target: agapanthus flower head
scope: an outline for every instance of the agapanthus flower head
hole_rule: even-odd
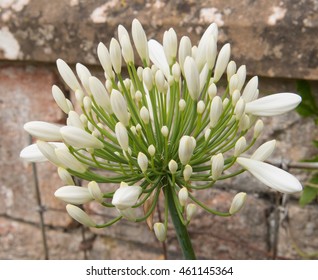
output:
[[[246,170],[268,186],[283,193],[298,192],[303,188],[294,176],[264,162],[274,150],[275,141],[269,141],[257,149],[253,148],[265,124],[257,117],[278,115],[294,109],[302,99],[295,93],[280,93],[259,98],[258,78],[254,77],[246,82],[246,65],[238,66],[231,59],[231,45],[217,46],[218,28],[214,23],[209,26],[196,47],[186,35],[179,41],[175,31],[170,29],[164,33],[162,44],[153,39],[148,40],[140,22],[136,18],[132,24],[132,37],[121,24],[118,29],[118,39],[113,38],[108,47],[102,43],[98,45],[97,54],[106,78],[100,81],[82,64],[76,64],[76,73],[61,59],[57,59],[57,67],[66,85],[72,90],[79,105],[74,107],[59,87],[53,86],[52,93],[57,104],[68,116],[66,126],[36,121],[28,122],[23,128],[39,141],[21,151],[21,157],[29,161],[41,162],[47,159],[57,166],[59,175],[66,185],[56,191],[55,196],[69,203],[66,210],[74,219],[88,226],[105,227],[123,218],[138,222],[146,221],[160,241],[166,240],[168,210],[163,221],[156,221],[153,214],[160,198],[165,199],[164,208],[173,205],[183,225],[187,226],[199,207],[216,214],[227,216],[234,214],[244,205],[246,193],[239,193],[229,205],[229,212],[222,213],[196,199],[196,193],[212,187],[215,183],[237,175]],[[118,218],[101,225],[97,224],[81,209],[73,205],[92,202],[118,209]],[[89,181],[87,187],[74,186],[73,176]],[[113,191],[103,192],[99,186],[103,183],[112,183]],[[137,66],[134,61],[138,54],[143,64]],[[224,88],[219,80],[223,80],[229,84]],[[135,210],[143,207],[144,216]],[[129,74],[124,78],[123,66]],[[81,107],[80,112],[73,109]]]

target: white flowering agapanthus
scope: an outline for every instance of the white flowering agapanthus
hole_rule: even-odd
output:
[[[146,221],[161,242],[166,238],[169,211],[174,212],[182,225],[187,226],[199,206],[216,215],[229,216],[240,210],[247,194],[241,193],[228,206],[230,212],[219,212],[197,200],[196,192],[212,187],[214,183],[237,175],[246,170],[269,187],[284,193],[298,192],[303,188],[298,180],[290,174],[264,162],[274,150],[275,141],[270,141],[257,148],[253,148],[265,125],[258,117],[279,115],[294,109],[302,100],[298,95],[291,93],[281,93],[259,98],[258,77],[246,81],[246,66],[237,67],[234,61],[230,61],[231,45],[217,46],[218,29],[215,23],[210,25],[197,46],[193,45],[187,36],[178,39],[173,28],[165,32],[162,44],[154,40],[148,40],[140,22],[135,19],[132,25],[132,37],[121,24],[118,29],[119,39],[112,39],[108,49],[102,42],[98,46],[97,54],[105,74],[105,80],[96,79],[82,64],[76,64],[76,75],[62,59],[57,60],[58,70],[67,86],[73,91],[79,106],[73,106],[57,86],[53,86],[52,93],[58,105],[68,116],[66,126],[38,121],[27,122],[24,129],[39,140],[21,152],[21,157],[29,161],[39,162],[48,160],[58,167],[59,175],[66,185],[56,191],[54,195],[67,203],[67,211],[76,220],[88,226],[105,227],[123,218],[138,222]],[[118,216],[104,224],[98,224],[76,205],[92,202],[117,209]],[[164,198],[165,216],[163,221],[153,221],[153,214],[161,193]],[[82,187],[72,185],[72,176],[89,181],[88,186]],[[101,192],[100,183],[113,183],[114,189],[110,192]],[[143,66],[134,65],[134,59],[138,54]],[[218,85],[219,80],[229,82],[226,88]],[[104,176],[103,170],[111,171],[113,175]],[[124,78],[122,68],[127,68],[128,76]],[[139,207],[144,210],[143,215],[135,209]],[[81,112],[73,111],[80,106]]]

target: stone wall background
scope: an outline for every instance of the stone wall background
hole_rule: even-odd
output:
[[[60,0],[55,1],[33,0],[0,0],[0,231],[0,259],[126,259],[164,259],[164,251],[145,224],[135,224],[124,220],[105,230],[91,230],[80,226],[67,216],[64,204],[54,199],[53,193],[62,184],[51,164],[36,164],[36,178],[33,165],[22,162],[19,158],[20,150],[30,143],[30,138],[23,130],[23,124],[28,121],[39,120],[64,123],[65,117],[55,104],[51,94],[51,85],[64,86],[56,71],[55,60],[60,57],[73,65],[78,61],[86,65],[94,72],[101,75],[101,67],[97,65],[96,47],[100,40],[107,44],[115,34],[118,24],[123,24],[129,31],[133,17],[137,17],[142,23],[149,38],[162,39],[163,31],[171,27],[177,31],[179,38],[187,34],[195,43],[211,21],[215,21],[219,25],[220,43],[230,42],[232,46],[232,58],[239,64],[246,64],[249,76],[259,75],[261,93],[296,91],[296,81],[301,78],[309,81],[316,96],[318,87],[318,19],[318,0],[289,1],[217,0],[185,1],[151,0],[112,0],[108,1]],[[221,209],[227,209],[232,198],[237,191],[245,191],[249,193],[247,204],[241,212],[233,217],[225,219],[199,211],[189,229],[198,257],[202,259],[298,259],[303,257],[298,249],[312,255],[318,252],[318,206],[316,202],[303,208],[298,207],[298,196],[284,197],[267,189],[246,173],[223,185],[203,193],[201,198]],[[318,132],[311,118],[301,118],[295,111],[283,116],[264,119],[266,126],[262,141],[275,138],[279,141],[271,161],[280,163],[285,160],[295,162],[318,153],[311,144],[312,139],[318,139]],[[166,253],[171,260],[181,258],[173,229],[169,229]],[[308,177],[308,171],[292,169],[293,173],[305,184]],[[112,215],[92,206],[89,210],[98,219]],[[36,183],[40,191],[40,205],[36,191]],[[46,249],[43,243],[43,229],[46,234]],[[44,223],[41,227],[41,214]]]

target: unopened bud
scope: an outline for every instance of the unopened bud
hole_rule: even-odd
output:
[[[137,161],[140,168],[143,173],[146,172],[146,171],[148,167],[148,159],[146,155],[144,153],[140,152],[138,154]]]
[[[169,169],[171,173],[171,174],[175,174],[178,168],[178,165],[176,161],[174,160],[170,160],[168,164]]]
[[[187,164],[184,169],[183,171],[183,175],[184,179],[186,182],[189,181],[190,178],[192,174],[193,170],[191,166]]]
[[[197,210],[197,206],[195,204],[191,203],[187,205],[186,210],[186,215],[187,221],[190,221],[196,212]]]
[[[188,191],[186,187],[184,187],[181,189],[180,190],[178,194],[179,201],[181,206],[185,206],[188,199]]]
[[[83,210],[78,207],[71,204],[66,205],[66,209],[69,215],[78,222],[86,226],[91,227],[95,227],[96,225],[96,224]]]
[[[148,148],[148,152],[151,157],[153,157],[155,155],[156,151],[156,150],[154,146],[155,145],[150,145]]]
[[[164,242],[166,238],[166,229],[163,223],[155,223],[153,228],[156,236],[157,238],[160,242]]]
[[[244,136],[243,136],[239,138],[235,145],[234,156],[234,157],[238,157],[245,149],[247,145],[246,140]]]
[[[236,194],[231,204],[229,211],[230,214],[233,215],[241,210],[241,209],[244,205],[246,200],[246,194],[245,192],[241,192],[237,194]]]
[[[220,153],[212,157],[212,167],[211,171],[212,175],[212,179],[215,181],[220,177],[223,171],[224,167],[224,160],[223,155],[224,154]]]

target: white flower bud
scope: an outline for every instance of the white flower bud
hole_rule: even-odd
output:
[[[38,144],[32,144],[28,146],[22,149],[22,150],[20,153],[20,158],[28,162],[44,162],[48,160],[39,149],[37,145]]]
[[[244,98],[240,98],[236,104],[234,111],[234,113],[236,117],[237,120],[240,120],[243,115],[245,111],[245,103],[243,99]]]
[[[24,130],[34,137],[40,140],[47,141],[61,141],[62,139],[60,132],[61,125],[46,122],[40,121],[32,121],[24,124]]]
[[[65,167],[65,165],[61,163],[61,162],[58,158],[55,153],[55,148],[60,147],[58,148],[63,148],[67,149],[67,148],[64,143],[52,142],[46,143],[48,142],[41,141],[37,141],[36,144],[39,150],[43,156],[55,165],[58,166]]]
[[[178,165],[176,161],[174,160],[170,160],[168,164],[169,172],[170,170],[171,174],[175,174],[178,168]]]
[[[186,106],[186,101],[184,99],[180,99],[178,106],[179,104],[179,108],[180,112],[183,112]]]
[[[71,69],[64,60],[58,58],[56,62],[58,70],[65,83],[74,91],[78,90],[76,89],[81,89],[81,87],[75,75]]]
[[[112,108],[110,102],[109,94],[107,93],[106,89],[101,81],[95,77],[90,77],[89,80],[89,87],[94,99],[98,106],[102,107],[104,110],[110,114],[112,114],[113,113]]]
[[[196,212],[197,210],[197,206],[195,204],[191,203],[187,205],[186,210],[186,215],[187,221],[190,221]]]
[[[227,66],[227,78],[228,82],[229,82],[231,78],[236,72],[236,65],[235,60],[234,62],[233,60],[229,62]]]
[[[59,107],[64,113],[69,114],[67,113],[71,110],[70,109],[66,100],[65,96],[58,86],[54,85],[52,87],[52,94],[55,101]]]
[[[142,192],[142,188],[139,186],[122,186],[116,190],[113,196],[112,203],[116,208],[120,210],[124,210],[131,207],[135,205],[139,197]]]
[[[193,154],[193,152],[196,146],[196,141],[194,137],[192,137],[184,135],[184,136],[181,137],[179,144],[179,148],[178,153],[180,161],[183,165],[186,165],[190,160]]]
[[[232,95],[235,89],[236,90],[238,87],[238,83],[239,81],[238,76],[239,75],[235,74],[230,78],[229,87],[229,92],[231,96],[232,96]]]
[[[245,192],[241,192],[236,194],[232,201],[229,211],[230,214],[233,215],[240,211],[243,206],[244,206],[246,199],[246,194]]]
[[[163,223],[155,223],[154,226],[154,231],[157,238],[160,242],[164,242],[166,238],[166,229]]]
[[[134,19],[132,23],[132,35],[135,47],[141,59],[141,60],[146,62],[146,64],[149,64],[149,55],[147,38],[144,30],[140,22],[136,19]]]
[[[223,154],[221,153],[211,157],[212,162],[211,175],[213,180],[216,181],[221,175],[223,171],[224,167],[224,161]]]
[[[90,194],[93,198],[95,200],[100,203],[103,201],[103,195],[98,184],[94,181],[92,181],[88,183],[88,190]]]
[[[142,129],[141,125],[139,123],[138,125],[137,123],[136,128],[137,133],[140,133]]]
[[[127,130],[125,126],[120,122],[118,122],[115,127],[115,132],[117,140],[119,144],[124,151],[128,151],[129,145],[129,139]]]
[[[200,100],[197,104],[197,113],[199,114],[203,114],[203,113],[205,109],[205,105],[204,101]]]
[[[192,46],[190,38],[186,36],[183,36],[180,41],[179,48],[178,56],[178,60],[180,65],[180,67],[183,73],[184,73],[184,64],[186,57],[191,56],[191,52]]]
[[[182,187],[184,188],[181,188],[178,194],[178,198],[181,206],[185,206],[188,199],[188,191],[186,187]]]
[[[240,90],[242,89],[246,79],[246,67],[247,66],[243,65],[241,66],[240,66],[237,72],[238,80],[238,82],[237,89]]]
[[[193,170],[191,166],[187,164],[184,169],[183,171],[183,175],[184,179],[186,182],[189,181],[190,178],[192,174]]]
[[[225,97],[222,103],[223,110],[227,107],[230,101],[229,98],[226,97],[226,99]]]
[[[213,128],[217,125],[220,117],[222,115],[223,109],[222,99],[218,96],[215,96],[212,100],[210,108],[210,126]]]
[[[232,95],[232,105],[235,106],[240,98],[241,97],[240,95],[240,91],[236,89],[236,91],[235,89]]]
[[[258,89],[257,91],[258,85],[258,78],[259,77],[255,76],[254,77],[250,79],[248,83],[246,85],[244,89],[242,94],[242,98],[243,98],[245,102],[250,102],[256,99],[257,99],[258,95]]]
[[[95,137],[84,130],[81,129],[76,127],[70,126],[65,126],[60,129],[60,132],[65,142],[70,145],[74,147],[81,148],[89,148],[100,149],[104,147],[104,146],[103,142],[102,142]]]
[[[109,92],[112,92],[113,88],[113,85],[111,80],[107,79],[105,83],[106,90]]]
[[[83,100],[85,95],[83,91],[81,89],[77,89],[75,92],[75,97],[77,102],[81,105],[83,104]]]
[[[149,112],[147,108],[144,106],[143,106],[140,111],[140,116],[143,121],[146,125],[149,124],[150,118]]]
[[[92,106],[92,102],[90,97],[89,96],[85,96],[83,100],[83,102],[84,108],[87,113],[90,113]]]
[[[270,140],[272,141],[268,141],[260,146],[253,154],[251,157],[251,159],[257,160],[260,161],[264,161],[268,159],[270,157],[274,150],[276,145],[276,140]]]
[[[66,102],[70,112],[70,110],[74,110],[74,108],[72,102],[68,99],[66,99]]]
[[[181,70],[180,66],[177,62],[173,64],[172,69],[172,76],[173,74],[174,81],[178,82],[181,76]]]
[[[77,63],[76,66],[76,71],[79,78],[86,91],[90,91],[89,90],[88,80],[91,75],[91,74],[87,67],[81,64],[82,63]]]
[[[208,94],[211,101],[214,97],[215,97],[217,92],[217,88],[215,84],[213,83],[211,83],[208,88]]]
[[[227,43],[221,49],[218,55],[214,71],[214,75],[213,77],[214,83],[218,81],[220,81],[219,80],[223,74],[228,64],[230,57],[231,50],[230,45],[231,44]]]
[[[56,148],[55,150],[55,154],[58,160],[58,161],[62,163],[62,167],[73,170],[79,173],[85,173],[87,169],[87,166],[82,163],[75,158],[69,151],[68,149],[62,148]]]
[[[248,115],[244,114],[243,115],[241,118],[239,122],[239,126],[240,130],[244,131],[250,128],[250,117]]]
[[[164,137],[168,137],[169,133],[169,128],[167,126],[163,126],[161,129],[161,132]]]
[[[260,120],[257,120],[254,126],[254,132],[253,137],[254,139],[259,137],[259,136],[263,130],[264,126],[264,125],[263,121],[259,119]]]
[[[147,157],[144,153],[140,152],[138,154],[137,161],[140,168],[143,173],[147,171],[148,165],[149,162]]]
[[[99,43],[98,45],[97,52],[99,60],[103,68],[107,79],[114,79],[114,74],[112,70],[112,67],[111,60],[109,52],[107,48],[103,43]]]
[[[156,150],[154,146],[155,145],[150,145],[148,148],[148,152],[151,157],[153,157],[155,155],[156,151]]]
[[[132,63],[134,63],[134,53],[133,48],[130,41],[129,37],[127,35],[123,35],[119,40],[122,47],[122,55],[124,59],[127,64]]]
[[[211,131],[211,129],[209,128],[205,130],[205,135],[204,133],[205,141],[207,141],[210,135]]]
[[[164,32],[163,39],[163,47],[165,55],[170,66],[172,65],[176,57],[178,44],[177,39],[177,35],[173,28],[168,29],[170,30]]]
[[[80,120],[83,126],[83,127],[87,127],[88,123],[88,120],[86,116],[87,115],[81,114],[79,117]],[[102,127],[101,127],[102,129],[104,128]]]
[[[196,64],[193,58],[191,57],[186,57],[184,64],[184,72],[187,85],[189,93],[191,97],[194,101],[198,100],[200,93],[200,78],[198,69]]]
[[[247,145],[246,140],[244,136],[243,136],[239,138],[235,145],[234,156],[234,157],[238,157],[245,149]]]
[[[58,174],[60,178],[63,182],[64,183],[67,185],[74,185],[74,182],[72,177],[69,172],[65,169],[61,167],[58,167]]]
[[[138,103],[139,102],[142,100],[142,94],[138,89],[135,94],[135,99]]]
[[[143,82],[144,82],[146,86],[149,91],[152,89],[153,85],[153,75],[151,69],[148,67],[146,67],[143,71]]]
[[[274,94],[260,98],[256,100],[246,103],[245,112],[256,116],[274,116],[282,114],[290,111],[297,107],[302,100],[300,96],[296,94],[290,93],[278,93]]]
[[[160,92],[164,92],[165,78],[163,72],[160,70],[158,70],[155,74],[155,81],[157,88],[159,91]]]
[[[116,74],[119,74],[121,72],[122,58],[121,54],[121,50],[120,46],[118,42],[115,38],[112,38],[110,44],[109,50],[111,62],[114,70]]]
[[[135,135],[137,134],[136,127],[135,126],[132,126],[131,125],[130,130],[134,136]]]
[[[114,113],[119,121],[126,126],[130,125],[129,124],[130,116],[128,112],[126,101],[122,94],[118,91],[114,89],[113,88],[110,98],[111,106]]]
[[[87,188],[83,187],[75,186],[64,186],[60,188],[54,193],[55,197],[59,198],[59,199],[64,201],[64,202],[73,204],[78,205],[86,203],[92,201],[93,199]]]
[[[213,36],[209,36],[208,41],[207,39],[206,50],[206,62],[209,70],[212,70],[213,66],[214,67],[217,54],[217,45],[216,41]]]
[[[241,157],[237,157],[237,163],[239,164],[248,171],[259,180],[268,186],[280,192],[289,194],[292,193],[299,192],[302,190],[302,186],[296,177],[281,169],[267,163],[256,160]]]
[[[69,215],[78,222],[86,226],[91,227],[95,227],[96,225],[96,224],[83,210],[78,207],[71,204],[66,205],[66,209]]]

